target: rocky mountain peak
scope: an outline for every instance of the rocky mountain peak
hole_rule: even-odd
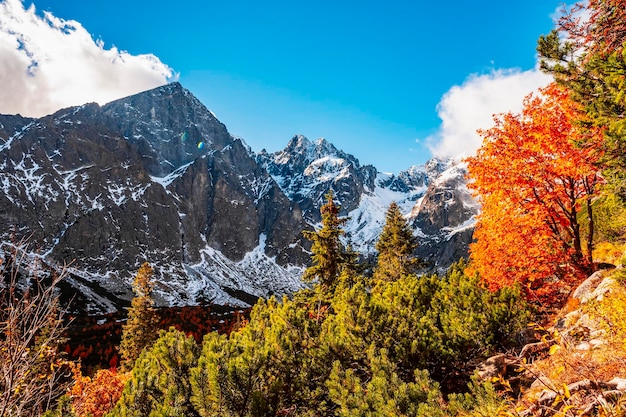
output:
[[[432,177],[436,177],[447,169],[453,162],[452,160],[442,160],[438,158],[432,158],[425,163],[424,167],[427,173]]]
[[[404,193],[411,193],[419,190],[424,191],[423,188],[428,186],[453,163],[450,161],[444,161],[434,158],[429,160],[422,166],[415,165],[406,170],[402,171],[396,175],[392,174],[380,175],[378,179],[378,184],[380,187],[387,188],[393,191]]]
[[[257,160],[275,180],[285,194],[293,201],[299,204],[302,209],[306,219],[314,223],[320,220],[319,213],[319,207],[324,203],[324,196],[329,190],[333,190],[342,207],[343,213],[346,214],[358,206],[361,195],[368,190],[373,190],[376,173],[375,168],[370,166],[361,167],[358,160],[353,156],[337,149],[333,144],[322,138],[312,142],[300,134],[293,137],[284,150],[273,153],[262,152],[257,155]]]
[[[432,181],[423,197],[417,202],[409,216],[413,226],[422,237],[422,245],[419,250],[422,257],[430,261],[432,268],[445,269],[452,262],[462,257],[467,257],[469,244],[472,238],[474,225],[476,221],[475,216],[480,212],[480,207],[466,184],[467,164],[451,161],[446,162],[434,161],[430,164],[433,173],[445,167]],[[450,242],[442,246],[441,242]]]
[[[320,138],[315,141],[315,148],[314,155],[317,157],[337,155],[337,154],[346,155],[345,153],[338,151],[334,145],[324,138]]]
[[[296,135],[291,139],[283,150],[272,154],[273,164],[286,165],[296,165],[303,166],[315,163],[315,161],[323,158],[336,157],[341,160],[344,165],[350,164],[359,165],[358,160],[351,155],[346,154],[338,149],[331,143],[324,138],[320,138],[313,142],[302,135]]]
[[[130,287],[132,276],[143,261],[149,261],[157,272],[159,304],[193,304],[205,301],[236,304],[273,293],[286,293],[301,287],[299,268],[306,260],[299,232],[306,227],[300,209],[283,194],[269,174],[258,165],[243,141],[234,139],[210,111],[177,82],[99,106],[91,104],[64,109],[40,119],[28,120],[13,115],[0,118],[6,138],[0,149],[0,243],[28,237],[42,252],[47,264],[58,265],[75,260],[69,284],[89,311],[108,311],[120,308],[132,294]]]
[[[307,153],[310,148],[311,148],[312,144],[304,135],[298,134],[293,137],[288,143],[284,150],[289,153],[295,154],[296,153],[302,154]]]
[[[103,113],[107,118],[106,123],[120,132],[128,141],[136,146],[142,156],[150,175],[162,177],[168,175],[178,168],[196,159],[213,151],[222,149],[232,143],[233,139],[223,124],[192,94],[176,82],[112,102],[103,107]]]
[[[18,114],[19,115],[0,115],[0,145],[6,142],[12,136],[34,120],[35,119],[24,117]]]

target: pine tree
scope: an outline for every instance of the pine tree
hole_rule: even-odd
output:
[[[332,190],[325,195],[327,202],[321,207],[322,227],[319,231],[303,231],[304,236],[312,241],[312,257],[313,265],[304,272],[303,279],[306,281],[311,282],[317,279],[320,285],[326,289],[333,289],[337,283],[338,278],[346,261],[346,252],[340,238],[344,233],[342,227],[348,219],[339,217],[340,206],[335,204],[333,200],[334,196]]]
[[[409,225],[403,216],[397,203],[392,201],[386,213],[386,221],[376,246],[378,253],[378,262],[374,274],[374,281],[396,281],[402,276],[414,273],[421,263],[413,254],[418,245],[415,237]]]
[[[427,371],[415,370],[410,381],[404,381],[397,373],[396,365],[388,356],[386,349],[378,349],[373,345],[368,348],[366,366],[359,372],[353,368],[345,369],[339,361],[334,362],[332,371],[326,383],[331,398],[338,407],[335,411],[335,415],[343,417],[360,416],[391,416],[444,417],[446,413],[441,409],[442,399],[438,384],[430,379]]]
[[[131,369],[144,348],[151,346],[157,338],[156,328],[158,321],[154,307],[154,301],[152,297],[153,287],[153,270],[149,263],[145,262],[140,268],[133,283],[133,290],[136,295],[131,302],[131,306],[128,312],[128,319],[123,329],[119,351],[123,360],[123,366],[127,369]]]

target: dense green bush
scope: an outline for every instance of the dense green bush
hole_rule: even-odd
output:
[[[126,384],[121,397],[116,406],[108,415],[117,417],[170,416],[199,416],[191,402],[191,370],[197,366],[198,358],[198,348],[193,338],[173,329],[159,332],[159,337],[149,350],[144,350],[136,361],[130,378]]]
[[[444,414],[439,386],[429,375],[440,377],[457,363],[492,353],[496,347],[509,344],[508,336],[521,329],[529,316],[518,291],[507,289],[492,293],[480,285],[478,279],[464,276],[462,262],[444,276],[404,276],[393,282],[381,282],[371,289],[354,279],[340,281],[333,293],[322,293],[320,289],[302,291],[290,299],[261,301],[253,308],[249,322],[228,336],[206,335],[200,350],[192,339],[177,331],[163,332],[153,347],[139,357],[119,404],[112,415],[121,416],[183,415],[187,416],[376,415],[436,416]],[[468,407],[466,398],[463,407]]]

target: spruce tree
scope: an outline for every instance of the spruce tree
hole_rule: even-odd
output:
[[[374,281],[397,281],[401,276],[408,275],[415,272],[422,264],[413,254],[418,245],[415,237],[409,225],[403,216],[397,203],[392,201],[386,213],[386,221],[376,246],[378,253],[378,259],[376,268],[374,272]]]
[[[128,319],[123,329],[121,342],[119,349],[123,362],[122,364],[124,368],[131,369],[144,348],[149,347],[153,344],[157,337],[156,327],[158,323],[157,316],[154,307],[154,301],[152,297],[153,289],[153,283],[152,279],[154,271],[150,264],[146,262],[140,267],[133,283],[133,290],[136,295],[131,302],[131,306],[128,311]]]
[[[322,287],[326,289],[334,289],[343,266],[346,262],[346,252],[340,238],[345,232],[342,227],[348,219],[339,217],[340,206],[335,204],[333,200],[334,194],[330,190],[325,196],[327,202],[321,207],[322,227],[319,231],[303,231],[304,236],[312,241],[312,259],[313,265],[305,270],[303,277],[304,280],[310,282],[317,280]]]

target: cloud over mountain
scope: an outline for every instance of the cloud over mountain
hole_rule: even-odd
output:
[[[515,69],[499,69],[483,75],[470,75],[462,85],[452,87],[442,98],[438,105],[438,114],[442,122],[439,131],[434,135],[428,138],[429,146],[433,155],[440,157],[461,157],[473,155],[482,143],[481,137],[476,133],[477,129],[487,129],[493,126],[493,114],[521,111],[524,97],[536,89],[549,83],[552,78],[536,69],[522,71]]]
[[[20,0],[4,0],[0,5],[0,85],[0,113],[10,114],[19,113],[26,116],[40,116],[51,113],[60,108],[94,101],[103,104],[112,100],[158,86],[176,78],[172,68],[161,62],[159,58],[151,54],[132,55],[115,47],[106,50],[103,40],[94,40],[91,35],[79,22],[58,18],[48,12],[38,13],[33,4],[27,10]]]

